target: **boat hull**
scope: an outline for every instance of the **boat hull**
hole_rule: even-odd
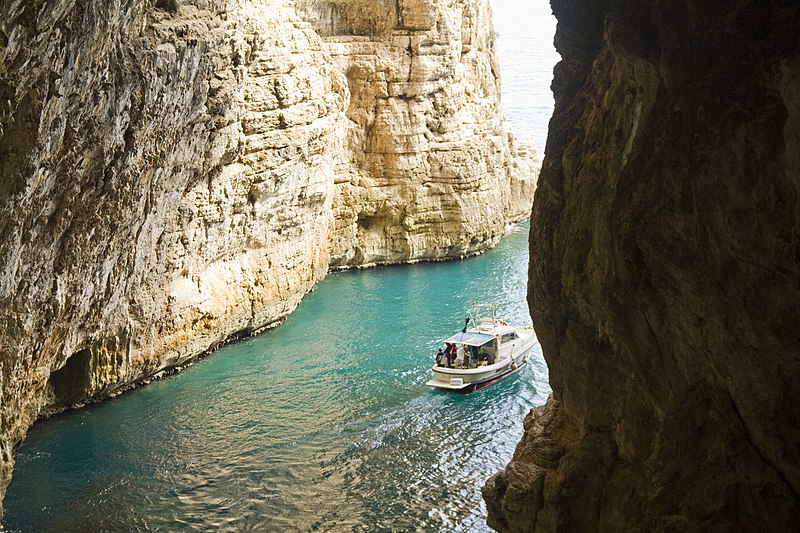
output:
[[[473,392],[481,389],[513,375],[524,369],[527,363],[527,357],[517,364],[515,368],[509,366],[503,371],[489,376],[479,381],[475,381],[464,383],[460,385],[455,385],[436,378],[428,381],[425,385],[450,392],[465,394]]]

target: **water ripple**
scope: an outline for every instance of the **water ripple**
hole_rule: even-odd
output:
[[[524,300],[527,266],[525,227],[513,229],[495,251],[461,262],[417,265],[338,274],[324,281],[281,328],[226,348],[180,374],[106,403],[36,425],[17,455],[17,469],[7,499],[6,526],[19,531],[108,530],[149,531],[154,529],[243,531],[252,530],[485,530],[480,488],[487,478],[507,463],[522,432],[522,420],[532,406],[543,403],[548,393],[547,370],[537,346],[524,372],[471,395],[453,395],[425,388],[437,343],[461,325],[463,311],[474,301],[496,301],[503,316],[521,324],[530,320]],[[365,308],[364,299],[378,303]]]

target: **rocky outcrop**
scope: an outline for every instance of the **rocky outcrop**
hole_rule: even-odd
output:
[[[552,0],[559,24],[555,42],[562,56],[553,84],[556,103],[532,219],[530,306],[549,369],[553,395],[546,405],[533,411],[525,421],[525,435],[508,467],[483,488],[491,526],[502,531],[682,531],[793,530],[800,518],[800,426],[798,422],[800,354],[800,93],[800,8],[795,1],[757,2]]]
[[[290,312],[332,265],[343,266],[459,256],[491,247],[508,221],[525,216],[531,200],[516,201],[516,195],[533,187],[532,159],[512,141],[500,116],[490,20],[484,0],[452,2],[394,2],[376,12],[372,2],[295,3],[285,0],[114,0],[100,4],[71,0],[0,0],[0,417],[0,496],[10,478],[14,450],[38,415],[106,396],[192,359],[229,338],[267,328]],[[415,114],[423,107],[437,130],[428,140]],[[466,214],[453,207],[437,217],[431,211],[457,201],[473,210]],[[484,51],[467,50],[466,40],[483,43]],[[460,38],[453,51],[441,39]]]

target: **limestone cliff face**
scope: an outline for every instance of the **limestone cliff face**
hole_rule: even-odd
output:
[[[87,1],[34,2],[6,2],[3,91],[2,174],[0,245],[0,353],[2,357],[3,485],[8,481],[12,450],[39,412],[104,395],[191,358],[234,334],[261,328],[290,312],[328,269],[329,248],[321,245],[332,235],[333,153],[341,148],[347,95],[344,79],[332,68],[318,35],[291,10],[280,3],[213,3],[157,7],[141,1],[99,6]]]
[[[525,435],[508,467],[488,482],[484,490],[491,526],[503,531],[681,531],[794,530],[800,522],[800,383],[800,175],[800,9],[796,2],[618,1],[552,0],[559,22],[556,44],[563,58],[554,75],[556,106],[532,218],[530,288],[531,313],[550,369],[553,398],[526,418]]]
[[[512,138],[500,110],[500,87],[492,24],[488,2],[379,1],[303,0],[297,3],[325,39],[335,62],[346,76],[350,94],[346,155],[339,163],[334,201],[335,231],[331,267],[345,267],[425,259],[438,259],[474,254],[497,242],[509,222],[528,218],[538,166],[534,149]]]
[[[38,414],[104,396],[189,360],[229,338],[271,325],[292,311],[332,264],[353,266],[373,262],[410,260],[462,255],[490,247],[507,221],[524,216],[531,200],[514,203],[514,193],[533,187],[532,159],[512,143],[497,109],[496,74],[490,69],[469,77],[464,69],[493,67],[490,20],[483,0],[447,3],[394,2],[385,22],[342,1],[299,11],[289,0],[114,0],[100,4],[70,0],[0,0],[0,446],[0,497],[10,478],[14,449]],[[400,27],[416,27],[462,11],[485,17],[446,30],[484,43],[486,59],[460,48],[436,64],[458,87],[427,88],[410,97],[408,81],[393,100],[367,96],[386,90],[386,71],[376,58],[353,70],[363,34],[390,36]],[[419,136],[408,102],[434,107],[432,102],[468,110],[490,125],[465,132],[433,164],[383,164],[394,188],[385,196],[364,190],[384,178],[377,159],[406,160],[410,155],[379,154],[383,146]],[[435,206],[416,200],[432,186],[442,190],[488,204],[468,217],[419,215]],[[387,217],[363,235],[347,231],[362,213]],[[451,185],[427,184],[447,162]],[[351,96],[377,102],[361,118]],[[423,37],[403,49],[387,52],[410,60]],[[467,92],[465,86],[478,80],[492,86],[490,92]],[[330,38],[325,26],[349,28],[348,38]],[[475,160],[475,169],[491,169],[477,176],[467,171]],[[446,127],[443,134],[469,121],[461,119]],[[445,232],[422,224],[451,224]],[[389,247],[400,234],[408,243]],[[453,228],[470,228],[457,237]]]

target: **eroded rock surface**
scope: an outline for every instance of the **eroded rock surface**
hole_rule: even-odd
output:
[[[533,411],[525,422],[526,433],[510,464],[484,487],[490,525],[502,531],[790,531],[800,522],[800,327],[800,48],[800,8],[796,2],[616,1],[552,0],[559,25],[555,43],[562,56],[553,84],[556,103],[532,219],[530,290],[531,311],[549,368],[553,394],[547,405]]]
[[[67,0],[0,0],[0,451],[0,497],[10,478],[14,450],[39,414],[105,396],[192,359],[229,338],[271,326],[291,311],[330,267],[432,259],[476,253],[494,244],[507,222],[528,216],[536,170],[535,156],[510,137],[500,113],[493,31],[485,0],[373,2],[356,1],[296,2],[285,0],[114,0],[102,3]]]
[[[342,147],[347,93],[343,76],[333,69],[316,32],[289,8],[275,2],[259,5],[244,2],[229,14],[222,5],[182,5],[175,11],[139,1],[97,6],[92,2],[19,2],[3,4],[7,43],[4,51],[2,163],[2,225],[0,229],[0,352],[2,356],[3,485],[8,481],[12,450],[39,413],[104,395],[193,357],[234,334],[262,328],[288,313],[328,269],[329,248],[321,245],[332,235],[333,160],[328,152]]]

